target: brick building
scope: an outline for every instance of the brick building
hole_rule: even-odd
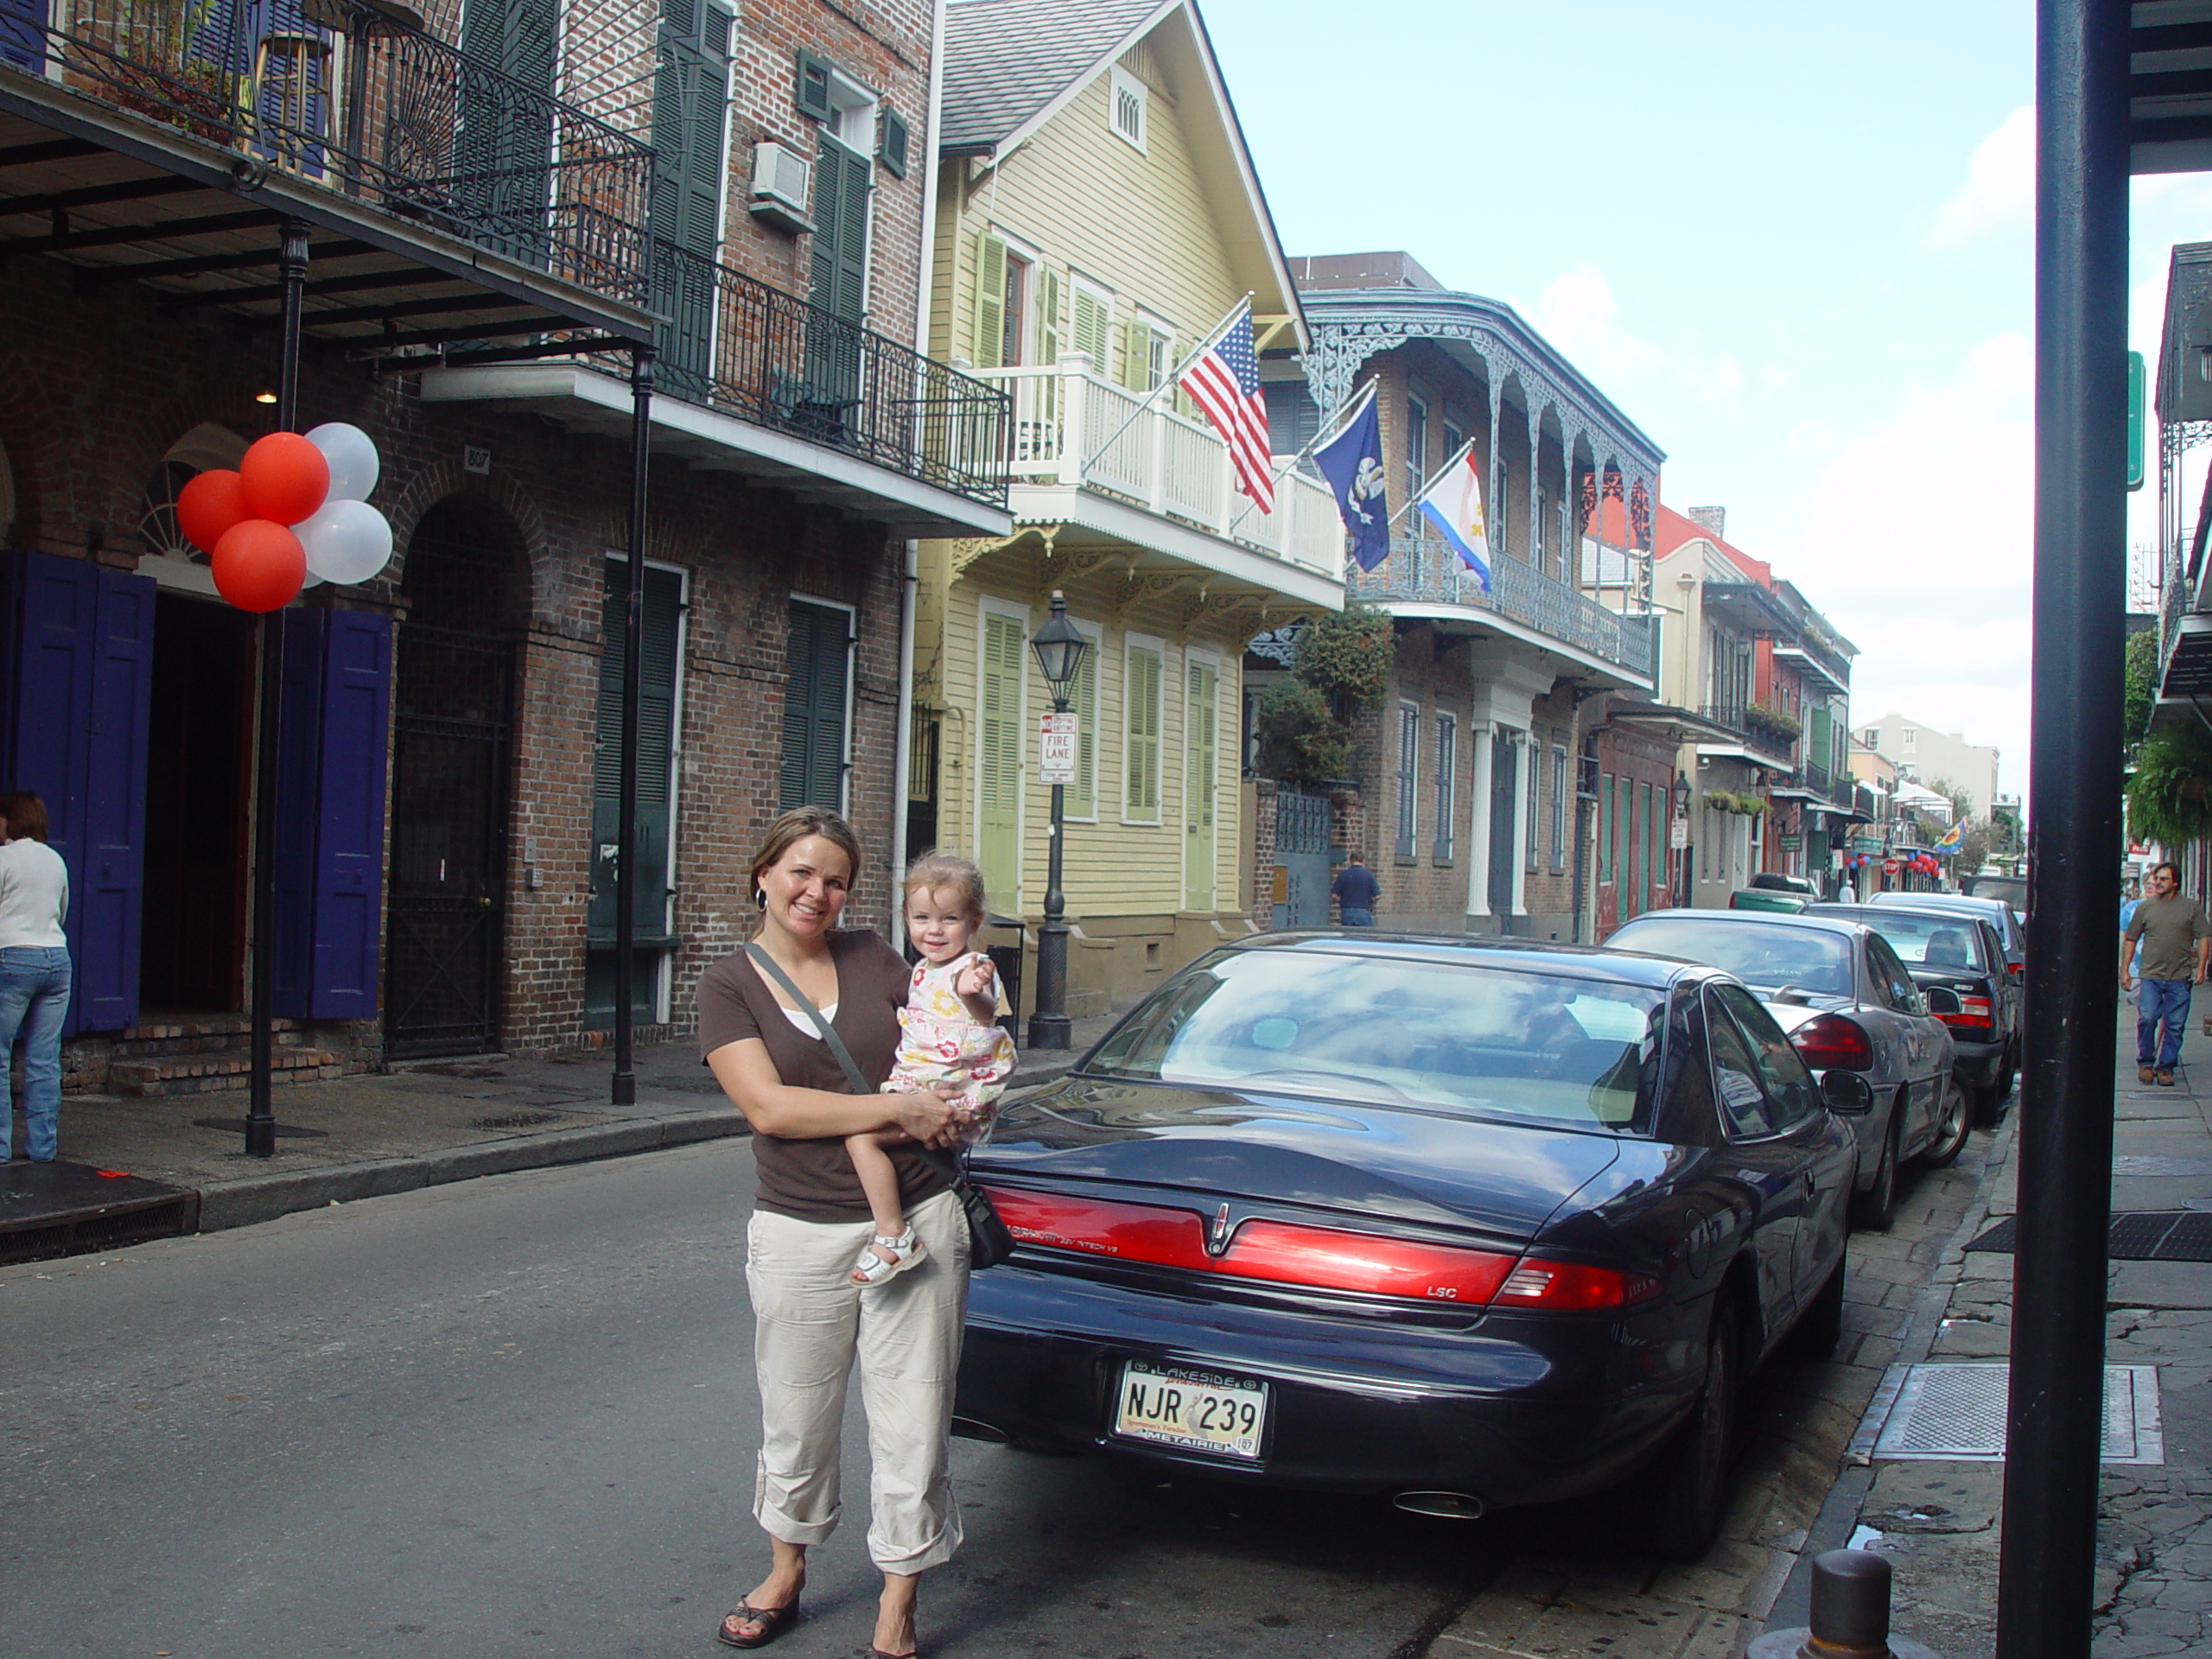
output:
[[[1371,253],[1295,258],[1292,265],[1314,340],[1300,380],[1287,367],[1270,378],[1271,419],[1293,449],[1364,381],[1375,383],[1389,501],[1396,512],[1470,441],[1484,489],[1492,579],[1487,592],[1410,509],[1402,514],[1388,558],[1350,583],[1350,594],[1389,612],[1398,637],[1393,684],[1356,742],[1366,857],[1382,883],[1377,925],[1567,939],[1591,938],[1599,833],[1597,776],[1590,741],[1608,693],[1650,691],[1653,633],[1648,605],[1649,506],[1656,500],[1661,451],[1584,376],[1502,303],[1445,289],[1406,253]]]
[[[879,857],[861,874],[852,918],[885,924],[903,816],[908,543],[923,535],[1006,534],[1003,481],[992,475],[1005,399],[915,350],[925,294],[932,15],[928,6],[714,5],[435,8],[419,30],[386,6],[280,30],[251,9],[219,4],[156,35],[124,28],[130,0],[87,0],[66,18],[0,32],[0,231],[11,255],[0,307],[0,546],[6,550],[0,771],[48,796],[73,874],[78,1082],[172,1091],[228,1082],[241,1069],[253,811],[277,815],[276,983],[287,1059],[302,1071],[416,1055],[547,1049],[585,1041],[612,1021],[621,639],[632,495],[633,346],[658,350],[658,387],[649,399],[634,1018],[648,1027],[685,1028],[696,975],[749,931],[745,857],[766,819],[802,799],[842,806]],[[274,776],[255,784],[256,622],[218,601],[205,561],[175,531],[175,490],[269,429],[281,326],[276,251],[286,222],[307,227],[298,424],[353,421],[377,441],[396,554],[380,578],[352,588],[313,588],[283,613],[284,747]]]

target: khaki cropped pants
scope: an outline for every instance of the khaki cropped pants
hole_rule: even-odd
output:
[[[915,1205],[906,1218],[927,1249],[926,1260],[874,1288],[854,1285],[849,1274],[874,1230],[872,1222],[825,1224],[756,1211],[748,1227],[747,1277],[756,1323],[756,1362],[764,1423],[754,1502],[754,1516],[773,1539],[809,1547],[828,1539],[840,1521],[842,1429],[850,1373],[857,1359],[870,1442],[872,1515],[868,1542],[873,1560],[881,1571],[912,1575],[949,1561],[963,1537],[949,1471],[949,1437],[968,1282],[969,1243],[965,1217],[954,1195],[946,1192]]]

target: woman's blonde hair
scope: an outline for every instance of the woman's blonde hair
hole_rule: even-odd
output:
[[[761,904],[760,877],[763,872],[776,864],[794,844],[806,837],[818,836],[843,851],[849,860],[849,880],[857,880],[863,860],[859,838],[847,820],[831,810],[816,805],[804,805],[786,810],[770,824],[753,856],[750,868],[750,880],[755,905]]]
[[[982,874],[975,861],[943,850],[933,850],[915,860],[907,869],[903,880],[903,892],[909,899],[918,890],[932,894],[949,889],[963,901],[971,918],[979,925],[986,917],[987,887]]]

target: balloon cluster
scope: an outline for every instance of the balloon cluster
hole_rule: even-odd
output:
[[[177,525],[188,540],[208,554],[218,591],[240,610],[260,613],[283,608],[306,587],[326,582],[348,585],[370,580],[384,569],[392,551],[392,531],[382,513],[365,502],[380,473],[378,454],[368,434],[350,424],[331,422],[302,435],[282,431],[266,435],[249,447],[237,470],[206,470],[188,481],[176,499]]]

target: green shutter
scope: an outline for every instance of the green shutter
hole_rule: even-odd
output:
[[[802,48],[796,54],[794,100],[799,112],[826,122],[833,114],[830,93],[831,66],[828,60]]]
[[[887,171],[900,178],[906,176],[909,137],[908,125],[905,118],[887,107],[881,111],[878,151],[878,158]]]
[[[726,56],[679,36],[672,14],[663,35],[653,119],[654,183],[651,216],[652,234],[665,252],[652,263],[653,305],[669,319],[656,332],[664,384],[680,393],[701,398],[711,389],[713,337],[718,289],[713,266],[719,248],[720,210],[724,186],[725,143],[729,71]],[[708,41],[727,44],[728,15],[709,6]]]
[[[779,810],[810,804],[843,810],[851,620],[847,611],[795,599],[790,603],[786,660],[787,671],[779,773]]]
[[[1005,241],[984,231],[976,235],[973,266],[975,275],[973,361],[979,369],[1001,367],[1004,332],[1004,298],[1007,249]]]
[[[1133,315],[1125,324],[1122,332],[1122,350],[1117,380],[1124,388],[1139,392],[1149,391],[1149,328]]]
[[[1077,285],[1072,292],[1072,323],[1070,343],[1072,350],[1087,357],[1094,372],[1103,374],[1108,372],[1108,352],[1110,331],[1110,312],[1107,304],[1088,290]]]
[[[1039,265],[1037,278],[1037,323],[1035,362],[1043,367],[1055,366],[1061,352],[1061,283],[1057,272]]]
[[[976,860],[983,873],[991,905],[1002,912],[1014,914],[1020,894],[1020,815],[1023,738],[1020,721],[1024,650],[1023,625],[1013,617],[993,613],[982,617],[982,709],[979,721],[979,818],[976,837]]]
[[[1146,648],[1132,648],[1128,654],[1125,722],[1125,770],[1124,816],[1142,822],[1156,821],[1160,815],[1161,658],[1158,652]]]
[[[816,306],[840,318],[857,322],[863,313],[866,294],[867,241],[871,164],[868,159],[825,135],[821,141],[816,170],[810,300]]]
[[[1095,641],[1081,658],[1071,702],[1078,721],[1078,734],[1076,781],[1069,789],[1064,802],[1067,814],[1078,817],[1095,817],[1096,814],[1096,762],[1098,704],[1097,691],[1099,647]]]
[[[537,98],[518,97],[513,89],[483,76],[461,76],[454,149],[454,196],[462,212],[478,226],[476,238],[542,269],[547,263],[545,229],[551,187],[552,118],[558,24],[554,0],[469,0],[461,18],[463,55],[492,66]]]
[[[648,567],[645,575],[638,767],[637,879],[633,892],[633,925],[640,941],[664,938],[667,931],[668,876],[676,736],[674,723],[682,588],[679,573]],[[621,747],[621,699],[629,571],[626,561],[609,560],[605,564],[602,596],[603,644],[598,690],[593,772],[593,852],[587,923],[591,944],[612,944],[616,920],[613,861],[611,852],[618,830]]]
[[[1211,664],[1194,662],[1188,664],[1185,721],[1185,772],[1184,814],[1186,838],[1185,868],[1185,909],[1198,912],[1213,909],[1216,899],[1217,749],[1218,673]]]

